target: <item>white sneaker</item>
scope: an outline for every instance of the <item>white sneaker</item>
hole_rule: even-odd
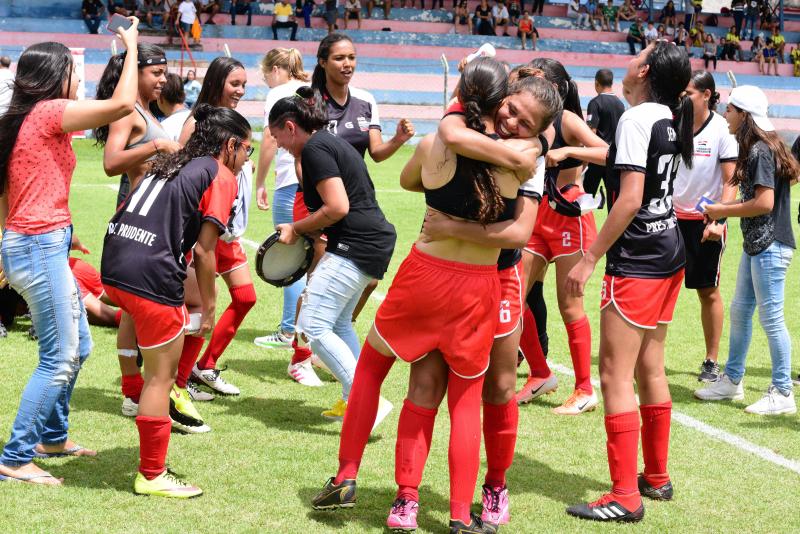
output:
[[[187,384],[186,389],[192,401],[199,402],[206,402],[214,400],[214,395],[205,391],[199,389],[196,383],[192,381],[188,381]]]
[[[760,415],[778,415],[795,414],[797,410],[793,392],[790,391],[788,396],[783,395],[776,386],[770,385],[767,391],[761,399],[745,408],[745,412]]]
[[[312,387],[319,387],[324,385],[316,374],[311,363],[311,357],[301,362],[294,364],[290,363],[287,369],[288,375],[301,385]]]
[[[127,417],[136,417],[138,414],[138,403],[135,403],[132,399],[128,397],[124,397],[121,409],[122,414]]]
[[[197,381],[207,386],[213,390],[223,395],[240,395],[240,390],[234,385],[229,383],[220,376],[221,370],[219,369],[214,369],[202,370],[195,364],[192,371],[192,378]]]
[[[737,384],[733,383],[727,374],[723,373],[720,379],[714,382],[708,383],[706,387],[699,389],[694,392],[694,396],[701,400],[713,401],[724,400],[744,400],[743,379]]]
[[[375,421],[372,428],[372,431],[386,418],[393,408],[393,404],[385,398],[381,396],[379,400],[378,412],[377,412]]]
[[[254,339],[254,344],[262,348],[285,349],[292,349],[292,335],[287,336],[280,329],[272,333],[264,336],[258,337]]]

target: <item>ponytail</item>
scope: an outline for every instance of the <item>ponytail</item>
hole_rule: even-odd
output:
[[[570,111],[577,115],[582,119],[583,117],[577,85],[560,62],[553,59],[540,57],[530,61],[529,66],[533,69],[529,75],[543,76],[547,80],[555,85],[562,100],[563,105],[563,109]],[[520,78],[526,77],[520,71]]]
[[[567,81],[567,93],[563,103],[563,108],[570,111],[583,120],[583,117],[578,89],[576,82],[570,78]]]
[[[287,71],[290,79],[299,80],[305,82],[309,82],[309,75],[304,71],[302,55],[298,49],[294,48],[274,48],[265,55],[261,62],[262,75],[266,78],[267,74],[276,66]]]
[[[694,141],[694,133],[693,128],[694,112],[693,105],[690,98],[684,94],[679,100],[677,107],[671,108],[673,115],[677,137],[676,141],[679,147],[681,157],[686,167],[691,169],[693,165]]]
[[[271,109],[268,119],[269,129],[283,129],[287,121],[291,120],[307,133],[312,133],[325,127],[328,122],[327,107],[319,91],[310,87],[299,87],[294,95],[278,100]]]

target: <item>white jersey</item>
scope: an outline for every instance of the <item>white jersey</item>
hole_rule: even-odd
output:
[[[161,122],[161,126],[168,135],[171,140],[178,141],[183,127],[191,112],[191,109],[182,109],[165,118]]]
[[[246,161],[241,170],[237,175],[238,191],[236,199],[232,207],[232,217],[227,232],[221,236],[222,239],[229,242],[243,235],[247,229],[249,207],[251,202],[252,194],[253,165],[251,161]]]
[[[717,202],[721,201],[723,188],[721,162],[735,162],[738,156],[738,145],[733,135],[729,133],[727,121],[719,114],[712,112],[707,121],[694,136],[693,168],[689,169],[681,162],[678,168],[678,172],[674,185],[673,201],[677,215],[681,218],[699,219],[703,216],[695,210],[702,196]]]
[[[275,186],[275,190],[298,183],[295,168],[295,161],[293,156],[287,151],[281,148],[278,148],[275,160],[275,171],[276,177]],[[298,88],[310,84],[299,80],[290,80],[289,82],[273,88],[269,92],[266,99],[264,125],[268,127],[269,113],[277,101],[283,98],[294,95]]]

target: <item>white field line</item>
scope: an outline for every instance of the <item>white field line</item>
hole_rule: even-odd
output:
[[[672,419],[683,426],[693,429],[714,439],[721,441],[746,452],[754,455],[764,460],[794,472],[800,475],[800,462],[785,457],[765,447],[756,444],[736,435],[715,427],[681,412],[672,410]],[[573,370],[560,364],[550,364],[551,368],[561,374],[575,377]],[[592,383],[596,388],[600,387],[600,381],[592,378]]]

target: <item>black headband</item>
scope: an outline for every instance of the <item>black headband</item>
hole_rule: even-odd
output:
[[[145,59],[141,58],[138,61],[138,67],[142,67],[167,64],[167,59],[163,56],[158,57]]]

